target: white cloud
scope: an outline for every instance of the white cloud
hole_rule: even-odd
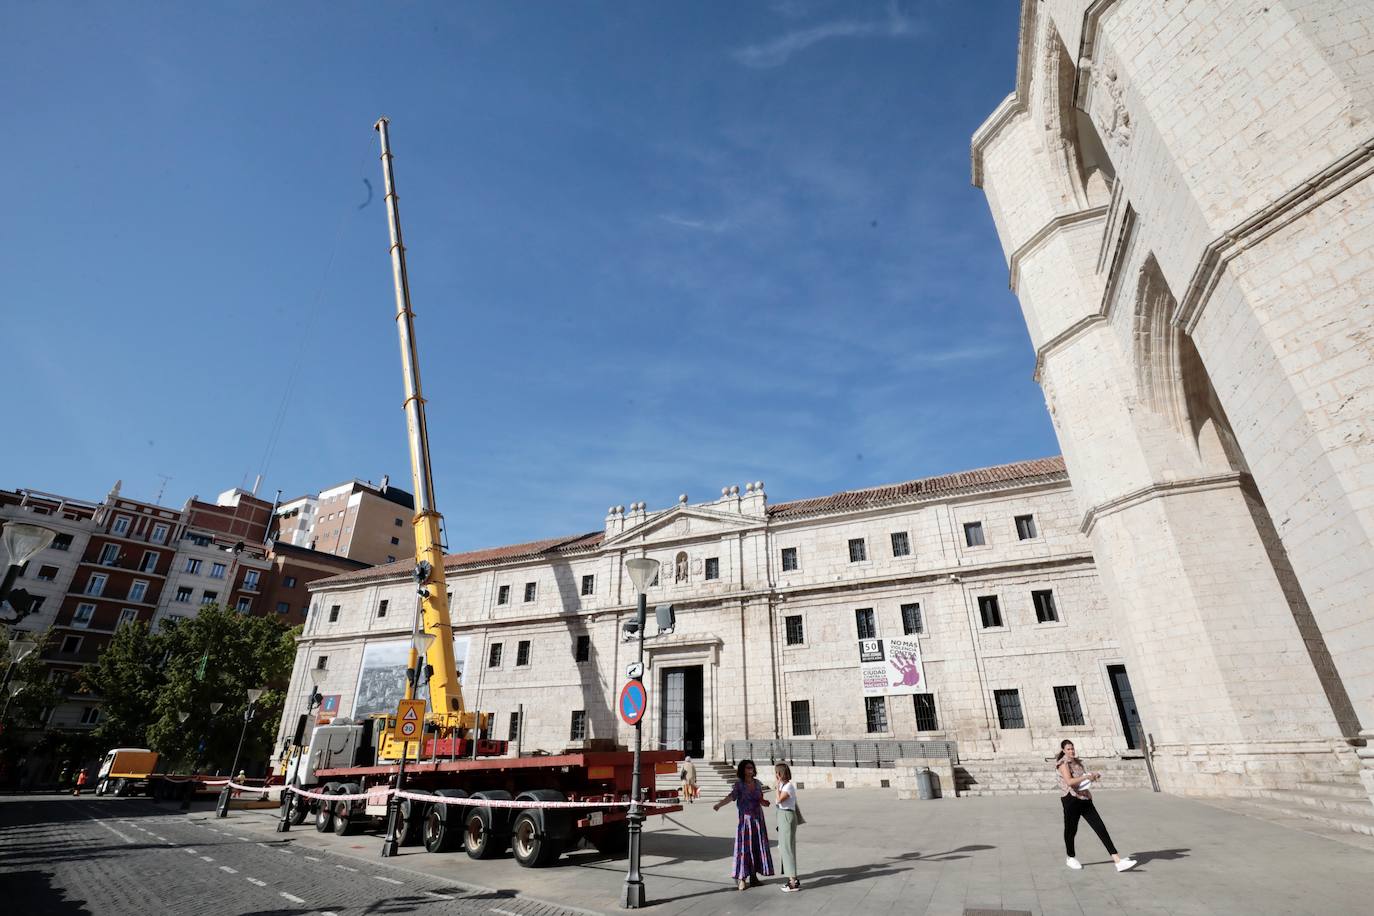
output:
[[[693,230],[719,234],[729,228],[730,224],[728,219],[723,219],[712,221],[694,219],[673,214],[659,214],[658,219],[672,225]]]
[[[824,41],[837,38],[883,37],[894,38],[914,36],[917,32],[916,25],[892,5],[885,20],[857,20],[847,19],[830,21],[810,28],[791,31],[769,41],[734,50],[733,55],[738,62],[751,68],[766,69],[783,65],[796,53]]]

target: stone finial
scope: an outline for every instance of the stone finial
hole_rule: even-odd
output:
[[[728,497],[730,493],[730,488],[727,486],[721,488],[721,497],[724,498]]]
[[[747,482],[745,490],[746,495],[753,493],[755,486],[753,482]]]
[[[761,493],[764,491],[764,484],[761,480],[755,482],[753,486],[755,491]]]
[[[688,496],[685,492],[679,495],[678,502],[681,505],[687,505],[688,501]]]
[[[734,497],[738,497],[740,493],[739,485],[735,485],[730,488],[730,496]]]

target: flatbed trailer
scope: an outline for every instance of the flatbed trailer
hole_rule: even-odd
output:
[[[628,838],[627,818],[633,774],[633,754],[625,751],[599,751],[530,756],[407,760],[402,788],[397,799],[397,838],[400,845],[423,844],[430,853],[462,848],[474,859],[493,858],[510,847],[518,863],[529,868],[547,866],[585,839],[601,852],[614,855],[624,851]],[[344,835],[367,829],[386,830],[398,766],[389,764],[366,766],[331,766],[312,770],[305,783],[292,783],[322,799],[299,794],[291,807],[291,822],[298,824],[313,816],[316,830]],[[663,814],[681,810],[677,774],[684,755],[681,751],[650,751],[641,753],[641,791],[650,813]],[[658,776],[670,776],[670,789],[657,788]],[[331,801],[332,796],[355,796]]]

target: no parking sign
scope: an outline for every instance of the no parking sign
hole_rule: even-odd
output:
[[[631,679],[626,682],[619,696],[618,707],[619,713],[623,721],[632,726],[637,725],[641,719],[647,707],[647,692],[642,682],[636,679]]]

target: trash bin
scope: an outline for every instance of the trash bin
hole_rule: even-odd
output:
[[[921,767],[916,774],[916,778],[918,793],[919,800],[930,800],[935,798],[935,774],[927,767]]]

